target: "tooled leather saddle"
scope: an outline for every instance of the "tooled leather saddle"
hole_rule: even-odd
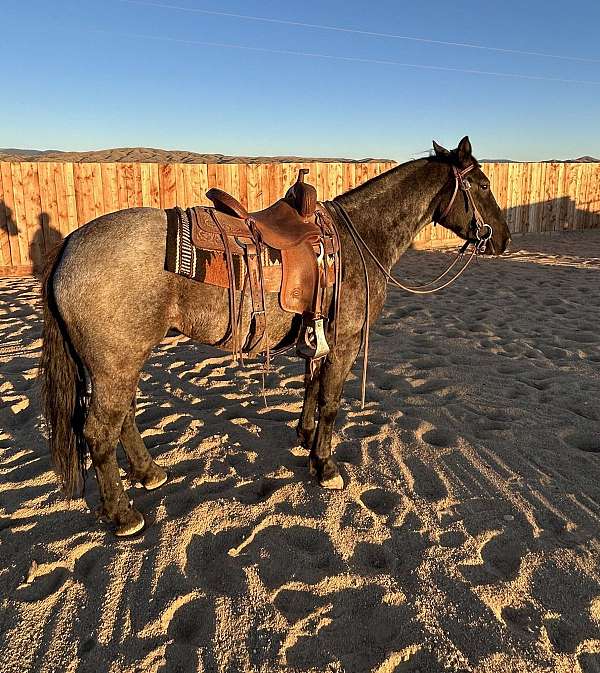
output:
[[[203,282],[229,289],[229,326],[224,342],[229,343],[235,359],[244,354],[269,353],[268,321],[265,306],[265,293],[278,293],[280,306],[284,311],[302,315],[302,323],[296,346],[297,353],[313,364],[330,351],[325,335],[327,289],[333,289],[333,305],[337,314],[340,279],[340,245],[337,231],[329,212],[318,202],[315,187],[303,181],[308,169],[300,169],[297,180],[282,198],[264,210],[250,213],[230,194],[214,187],[206,195],[214,203],[212,207],[196,206],[183,211],[177,207],[170,212],[188,221],[192,245],[197,249],[210,253],[204,261]],[[239,335],[241,305],[248,288],[252,307],[249,334]]]

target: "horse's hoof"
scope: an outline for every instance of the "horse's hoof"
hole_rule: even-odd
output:
[[[159,467],[154,475],[152,475],[142,482],[143,487],[147,490],[150,491],[157,489],[166,483],[168,479],[168,475],[166,471]]]
[[[341,475],[338,474],[333,477],[327,480],[320,481],[320,486],[332,490],[340,490],[344,488],[344,481]]]
[[[130,537],[143,530],[145,526],[145,521],[143,516],[138,512],[132,510],[131,520],[117,527],[115,534],[118,537]]]

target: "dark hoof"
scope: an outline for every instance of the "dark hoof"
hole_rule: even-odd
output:
[[[157,489],[166,483],[168,479],[168,473],[162,468],[157,465],[155,470],[143,480],[141,482],[143,486],[146,490],[151,491]]]
[[[334,461],[330,458],[324,461],[311,457],[309,460],[309,469],[311,476],[317,479],[320,486],[331,490],[340,490],[344,488],[344,481]]]
[[[143,516],[136,510],[132,507],[126,516],[118,524],[115,531],[115,536],[123,538],[132,536],[143,531],[145,527],[145,521]]]

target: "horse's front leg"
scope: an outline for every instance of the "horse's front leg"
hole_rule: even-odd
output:
[[[313,444],[316,426],[316,409],[320,385],[321,361],[317,362],[313,373],[311,374],[310,364],[307,360],[305,368],[304,389],[304,399],[303,406],[297,429],[297,434],[300,440],[300,445],[310,451]]]
[[[334,461],[331,456],[331,443],[334,424],[339,408],[343,386],[360,349],[360,334],[337,344],[329,354],[321,367],[320,384],[318,395],[319,418],[316,432],[310,452],[309,465],[311,474],[316,477],[320,485],[326,488],[335,489],[343,489],[344,482]]]

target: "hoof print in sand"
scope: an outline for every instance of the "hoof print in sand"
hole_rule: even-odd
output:
[[[416,457],[405,460],[407,466],[413,477],[413,489],[416,494],[425,500],[432,503],[442,500],[448,496],[448,492],[446,487],[437,474],[434,469]]]
[[[16,594],[20,600],[27,602],[32,602],[41,601],[58,592],[67,580],[69,573],[67,568],[59,567],[46,574],[37,577],[30,583],[21,585]]]
[[[288,582],[297,581],[313,584],[319,582],[325,577],[340,571],[341,565],[339,557],[333,547],[330,537],[319,530],[299,525],[283,529],[278,526],[270,526],[261,530],[252,541],[237,558],[246,564],[258,565],[258,572],[264,584],[271,589],[277,588]]]
[[[482,565],[474,566],[462,566],[461,571],[465,577],[475,584],[492,584],[501,581],[512,581],[518,576],[522,560],[529,550],[523,539],[510,532],[503,532],[493,537],[485,544],[481,550]]]
[[[389,515],[399,502],[400,498],[398,494],[378,488],[374,488],[362,493],[361,500],[367,508],[379,515]]]
[[[560,653],[575,653],[582,638],[581,632],[578,633],[576,627],[563,619],[550,619],[545,622],[545,627],[550,641],[555,650]]]
[[[431,446],[443,448],[449,448],[455,446],[457,440],[456,436],[446,430],[436,429],[432,429],[422,434],[422,440]]]
[[[222,595],[238,595],[246,591],[246,579],[239,559],[231,557],[228,553],[230,549],[238,544],[243,536],[239,528],[234,530],[228,530],[215,534],[209,532],[201,536],[193,536],[187,548],[187,556],[186,573],[197,581],[200,586],[205,588],[209,591]]]
[[[465,534],[461,531],[456,531],[453,530],[440,533],[438,540],[440,546],[449,548],[461,546],[465,541],[467,539]]]
[[[351,564],[356,566],[361,571],[369,574],[394,573],[397,561],[388,544],[383,544],[361,543],[357,545]]]
[[[181,671],[216,670],[216,663],[210,647],[214,641],[215,619],[213,609],[205,599],[195,599],[185,604],[174,612],[166,631],[170,639],[164,655],[165,664],[158,673],[175,673]],[[198,658],[202,657],[202,663]]]

